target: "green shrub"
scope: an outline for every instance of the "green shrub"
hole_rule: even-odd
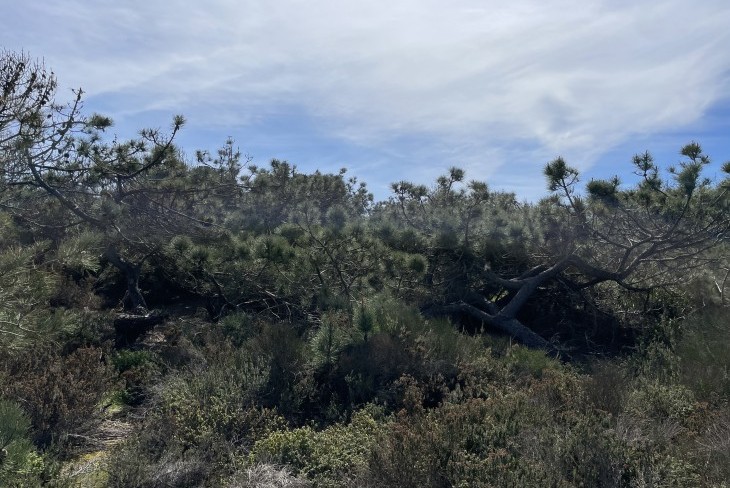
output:
[[[694,396],[688,388],[680,384],[666,384],[655,381],[640,379],[634,386],[627,399],[626,411],[638,417],[661,421],[669,420],[681,423],[689,419],[696,407]]]
[[[514,449],[518,423],[517,413],[523,408],[523,397],[512,397],[511,399],[497,400],[471,399],[462,404],[447,404],[439,408],[409,416],[404,410],[381,436],[373,448],[369,466],[369,478],[377,486],[416,487],[479,486],[480,480],[495,480],[494,472],[513,472],[517,467]]]
[[[629,379],[627,373],[623,367],[616,362],[610,361],[604,361],[591,364],[591,372],[584,380],[584,387],[589,400],[592,403],[593,407],[611,414],[615,416],[622,411],[629,391]]]
[[[148,395],[147,389],[157,381],[161,376],[163,369],[160,364],[161,361],[155,353],[147,350],[140,350],[136,351],[128,350],[121,350],[112,356],[112,362],[118,371],[125,384],[123,392],[123,400],[127,403],[134,405],[141,403]]]
[[[46,340],[55,333],[49,323],[57,319],[47,306],[59,280],[57,276],[35,263],[37,254],[42,253],[48,242],[21,247],[16,245],[0,250],[0,324],[0,350],[26,347]]]
[[[555,359],[547,356],[544,351],[531,349],[518,345],[514,345],[506,351],[507,363],[512,370],[519,375],[529,375],[536,378],[540,378],[545,370],[558,368],[561,364]]]
[[[682,330],[675,348],[679,363],[680,374],[682,382],[694,391],[700,399],[720,404],[730,401],[730,357],[727,353],[727,348],[730,343],[730,329],[727,318],[730,311],[727,307],[707,307],[700,312],[686,319],[682,324]]]
[[[218,326],[222,329],[224,336],[228,338],[235,346],[240,347],[246,341],[252,338],[260,329],[255,322],[253,317],[245,313],[234,313],[224,317],[218,321]]]
[[[250,454],[250,462],[255,463],[273,463],[287,466],[298,476],[311,480],[316,487],[339,487],[354,479],[366,468],[371,447],[382,427],[375,418],[379,415],[377,409],[367,408],[354,414],[350,423],[333,425],[321,431],[308,427],[274,432],[256,442]]]
[[[542,370],[541,376],[525,382],[518,388],[475,389],[465,384],[462,392],[479,391],[486,397],[478,398],[452,395],[454,403],[447,402],[436,408],[400,412],[374,446],[367,476],[371,485],[400,487],[493,486],[537,487],[548,486],[696,486],[698,478],[697,466],[671,449],[669,437],[646,443],[651,425],[640,422],[627,429],[617,424],[617,420],[603,411],[592,408],[592,398],[582,389],[586,381],[570,370],[558,365]]]
[[[399,387],[394,383],[406,374],[424,388],[424,402],[432,406],[437,405],[457,381],[460,366],[490,353],[485,350],[481,338],[467,336],[458,332],[449,320],[435,318],[425,319],[414,309],[385,298],[381,301],[367,305],[366,312],[372,322],[371,333],[367,335],[358,333],[359,339],[348,338],[349,344],[341,349],[328,377],[331,387],[335,389],[346,409],[352,409],[365,403],[376,402],[398,408],[401,404]],[[356,318],[363,316],[361,311]]]
[[[417,309],[400,301],[384,295],[376,298],[370,306],[371,313],[373,317],[374,325],[379,330],[389,333],[396,336],[401,335],[412,335],[424,329],[424,321]]]
[[[13,487],[32,487],[41,485],[41,476],[44,470],[44,462],[29,439],[30,422],[19,406],[12,402],[0,398],[0,486]]]
[[[391,396],[389,391],[393,382],[405,373],[412,372],[412,365],[418,361],[412,359],[401,340],[386,333],[377,333],[364,342],[353,345],[342,351],[333,370],[328,378],[330,382],[329,387],[336,390],[341,401],[346,403],[345,407],[352,407],[373,401],[377,398],[382,401],[387,401]]]
[[[688,454],[695,460],[696,464],[703,467],[702,474],[707,485],[714,484],[719,487],[723,481],[730,480],[730,405],[726,405],[721,410],[712,414],[706,426],[700,432],[695,442],[690,446],[694,449]]]
[[[291,418],[299,416],[304,398],[294,392],[297,387],[305,377],[307,370],[307,343],[300,338],[298,330],[291,324],[285,323],[264,323],[261,327],[260,333],[246,341],[242,349],[267,375],[267,382],[263,389],[266,393],[262,395],[262,404],[275,408],[284,416]]]
[[[156,413],[168,423],[172,434],[185,446],[198,446],[212,439],[221,438],[238,445],[247,445],[268,430],[281,426],[282,421],[273,410],[256,407],[257,400],[268,379],[267,371],[259,365],[240,355],[235,355],[212,364],[199,373],[191,372],[168,379],[161,393]]]
[[[132,350],[125,349],[116,352],[112,357],[112,363],[120,373],[124,373],[124,372],[134,368],[137,368],[146,364],[154,361],[154,355],[151,351],[145,350]]]
[[[338,358],[340,353],[343,349],[357,340],[357,330],[351,326],[349,315],[345,312],[339,311],[334,312],[327,312],[323,314],[320,325],[313,333],[309,342],[309,350],[310,363],[315,369],[326,368],[331,368]]]

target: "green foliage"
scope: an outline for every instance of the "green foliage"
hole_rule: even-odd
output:
[[[679,364],[679,376],[682,382],[690,388],[700,399],[717,404],[730,401],[730,357],[726,354],[727,346],[730,341],[730,329],[727,322],[727,308],[720,308],[709,307],[691,316],[685,320],[675,348]]]
[[[259,334],[247,341],[243,348],[266,372],[268,377],[265,387],[265,399],[264,404],[276,408],[280,413],[288,418],[298,417],[303,403],[308,395],[309,391],[298,391],[298,385],[306,385],[307,379],[307,344],[298,334],[296,329],[286,323],[271,324],[266,322],[261,328]]]
[[[349,345],[355,342],[357,330],[351,326],[348,314],[344,312],[329,312],[322,316],[321,323],[312,336],[309,343],[310,347],[310,358],[311,363],[315,368],[330,367],[334,364],[342,350]]]
[[[231,341],[233,345],[239,347],[247,341],[255,336],[260,330],[256,323],[255,318],[250,315],[243,312],[228,314],[217,323],[222,330],[224,335]]]
[[[190,372],[167,379],[165,386],[160,395],[160,403],[157,413],[168,427],[171,433],[184,447],[199,446],[220,438],[239,445],[247,445],[263,431],[277,425],[278,421],[275,412],[255,407],[256,401],[268,381],[268,370],[243,353],[222,349],[217,359],[200,372]]]
[[[307,225],[329,223],[333,229],[341,230],[347,220],[352,217],[362,215],[369,207],[372,201],[372,195],[367,192],[366,185],[358,182],[356,178],[345,179],[346,170],[342,170],[337,174],[323,174],[317,171],[309,175],[298,172],[296,168],[285,161],[272,160],[268,168],[249,166],[249,173],[242,176],[243,185],[249,190],[242,195],[239,210],[229,217],[229,226],[269,234],[282,224],[295,223]]]
[[[60,244],[57,253],[59,262],[71,271],[78,274],[82,275],[89,272],[97,273],[101,268],[100,261],[100,257],[103,251],[102,242],[103,237],[97,233],[89,232],[83,232],[76,235],[70,236],[64,239]]]
[[[154,361],[154,354],[146,350],[120,350],[113,356],[112,361],[113,365],[118,369],[121,374],[132,369],[142,367]]]
[[[124,443],[116,448],[106,468],[108,472],[108,481],[106,486],[113,488],[124,488],[132,486],[142,488],[155,488],[160,486],[191,487],[200,486],[211,474],[212,467],[204,458],[204,454],[195,450],[183,450],[171,440],[167,439],[162,431],[155,431],[151,433],[144,433],[131,442]]]
[[[214,347],[215,352],[207,351],[211,361],[202,368],[188,369],[169,375],[156,385],[157,394],[150,406],[140,432],[116,447],[109,464],[109,486],[198,486],[206,480],[217,486],[222,486],[222,479],[231,476],[240,452],[248,452],[255,440],[285,427],[285,421],[275,410],[261,406],[268,377],[266,365],[257,363],[246,351],[231,348],[230,344],[224,342]],[[138,363],[138,355],[124,355],[123,364]],[[134,365],[127,371],[134,371]]]
[[[139,404],[149,395],[148,388],[152,386],[162,375],[163,370],[159,357],[150,351],[146,350],[140,350],[136,351],[128,350],[120,350],[112,358],[112,363],[119,373],[121,378],[125,382],[122,399],[125,403],[134,404]]]
[[[18,405],[0,398],[0,485],[10,487],[26,487],[41,486],[42,476],[45,468],[43,458],[36,450],[29,438],[30,422]]]
[[[3,211],[0,211],[0,252],[10,247],[16,246],[20,240],[21,233],[19,228],[14,224],[11,216]]]
[[[545,370],[559,368],[559,362],[554,358],[548,357],[543,351],[535,350],[519,346],[513,346],[506,352],[506,363],[518,374],[528,374],[539,379]]]
[[[550,191],[555,191],[561,189],[565,189],[571,186],[576,181],[578,174],[577,170],[567,165],[563,158],[559,157],[545,166],[544,173],[548,181],[548,187]]]
[[[591,180],[586,186],[587,191],[591,197],[605,201],[609,203],[617,203],[617,193],[620,182],[617,176],[610,180]]]
[[[96,481],[113,486],[560,486],[721,486],[730,476],[727,303],[728,179],[712,181],[701,175],[710,159],[694,141],[682,148],[679,164],[665,172],[647,151],[632,158],[639,183],[625,189],[617,178],[589,181],[582,194],[578,172],[559,157],[544,167],[551,195],[536,203],[519,203],[513,194],[490,191],[486,182],[468,180],[463,169],[451,167],[430,186],[403,181],[392,184],[393,196],[374,205],[365,185],[341,172],[305,174],[285,161],[273,160],[265,167],[250,165],[230,139],[216,152],[197,151],[194,165],[172,144],[185,119],[175,116],[170,135],[147,129],[131,141],[105,140],[109,117],[81,114],[81,92],[66,104],[57,102],[54,75],[24,55],[1,52],[0,67],[3,101],[0,105],[0,429],[0,484],[10,486],[72,483],[64,460],[86,449],[107,460]],[[125,335],[124,324],[144,323],[148,300],[166,319],[128,349],[110,350],[114,334]],[[101,441],[116,421],[135,426],[114,448]],[[142,316],[118,315],[121,294],[124,307]],[[125,401],[123,408],[107,409],[111,397]]]
[[[614,416],[620,413],[623,409],[630,390],[630,378],[625,366],[615,361],[607,360],[603,360],[590,365],[591,370],[584,380],[584,386],[588,400],[590,401],[593,407],[599,411],[606,412]]]
[[[627,399],[626,410],[636,417],[647,417],[658,420],[680,421],[688,418],[696,408],[695,399],[690,390],[681,385],[664,384],[656,382],[640,381],[635,385],[635,389],[630,393]]]
[[[370,334],[377,330],[376,328],[374,316],[371,310],[362,303],[356,312],[355,320],[356,327],[366,342]]]
[[[12,443],[26,437],[30,428],[30,422],[19,407],[13,403],[4,400],[0,400],[0,450],[5,449]]]
[[[42,476],[45,468],[43,459],[36,450],[29,438],[30,423],[24,413],[16,404],[0,399],[0,485],[10,487],[24,487],[41,486]]]
[[[250,455],[251,462],[272,462],[289,466],[295,474],[313,481],[315,487],[336,487],[345,485],[349,481],[354,480],[367,466],[370,450],[383,426],[376,420],[378,413],[369,407],[355,413],[348,424],[337,424],[320,431],[307,427],[291,430],[274,432],[256,442]]]
[[[508,476],[518,465],[510,453],[511,439],[517,432],[517,407],[522,402],[516,397],[511,404],[473,400],[459,406],[449,405],[418,415],[409,416],[400,415],[374,450],[370,467],[371,473],[377,483],[386,486],[478,486],[479,481],[486,481],[497,472]]]
[[[486,398],[475,398],[456,403],[446,403],[438,408],[408,414],[401,412],[374,448],[368,476],[372,484],[385,486],[642,486],[646,483],[674,486],[692,486],[699,482],[698,467],[667,450],[671,437],[656,437],[654,429],[660,429],[662,419],[649,420],[657,423],[625,425],[634,418],[628,416],[615,420],[587,407],[579,379],[571,372],[553,370],[517,391],[510,389]],[[642,436],[653,436],[653,443],[637,442],[633,428],[639,429]]]
[[[428,264],[426,260],[423,256],[419,255],[413,255],[408,257],[407,267],[411,270],[418,274],[422,274],[426,271]]]
[[[55,316],[48,308],[48,302],[55,289],[58,277],[35,263],[36,255],[43,252],[44,244],[38,244],[33,246],[8,248],[0,251],[0,348],[18,347],[44,338]]]

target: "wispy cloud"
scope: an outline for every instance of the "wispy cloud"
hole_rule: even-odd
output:
[[[255,125],[261,117],[287,116],[288,110],[309,116],[323,135],[363,148],[376,148],[380,155],[410,151],[411,158],[429,158],[418,170],[426,175],[455,162],[484,175],[494,175],[562,153],[586,169],[602,154],[631,136],[670,129],[691,123],[728,93],[730,62],[730,6],[725,0],[624,1],[606,0],[558,1],[411,0],[389,1],[281,0],[276,2],[221,0],[198,2],[178,0],[129,0],[125,1],[51,0],[7,7],[0,25],[12,41],[10,48],[26,48],[56,68],[63,85],[82,85],[94,100],[105,101],[111,110],[126,117],[152,110],[182,111],[202,127],[243,127]]]

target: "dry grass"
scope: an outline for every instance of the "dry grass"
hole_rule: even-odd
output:
[[[308,488],[312,486],[309,482],[295,477],[290,474],[286,468],[276,466],[269,464],[257,464],[237,474],[228,484],[226,488]]]

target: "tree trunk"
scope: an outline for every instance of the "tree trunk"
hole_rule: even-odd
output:
[[[507,317],[502,315],[497,316],[485,321],[490,325],[510,335],[527,347],[542,349],[550,353],[556,353],[558,352],[552,344],[516,319]]]
[[[147,305],[139,287],[139,280],[141,272],[141,263],[137,264],[131,263],[120,256],[116,249],[108,248],[105,254],[110,263],[118,269],[125,275],[126,287],[126,291],[122,301],[123,306],[125,310],[134,310],[147,311]]]
[[[122,270],[125,274],[127,289],[123,301],[124,310],[147,310],[147,305],[139,287],[139,282],[141,267],[130,265],[126,269]]]
[[[449,312],[461,312],[466,313],[509,335],[525,346],[533,348],[541,349],[551,354],[559,354],[559,351],[548,341],[523,324],[515,318],[507,316],[501,313],[490,314],[470,304],[463,303],[448,305],[438,309]]]

